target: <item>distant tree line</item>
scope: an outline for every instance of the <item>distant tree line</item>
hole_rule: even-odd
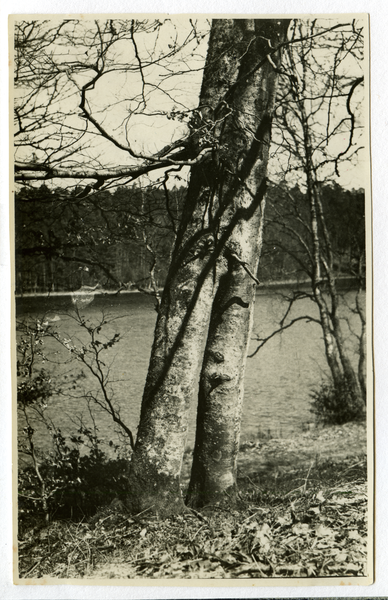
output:
[[[37,292],[44,293],[75,290],[84,285],[100,284],[104,289],[117,289],[121,287],[147,289],[152,285],[163,286],[175,237],[175,226],[174,221],[178,219],[183,193],[181,189],[176,188],[166,192],[157,188],[147,189],[120,187],[113,192],[101,191],[84,198],[77,187],[70,192],[63,188],[51,190],[44,185],[38,188],[22,188],[16,196],[15,217],[16,293]]]
[[[312,278],[313,270],[313,239],[311,221],[311,208],[307,192],[303,193],[297,185],[291,187],[284,184],[273,184],[269,190],[266,209],[262,256],[260,263],[260,280],[267,281],[285,279],[298,281]],[[357,286],[365,287],[365,194],[363,189],[345,189],[335,182],[321,185],[320,194],[322,213],[327,231],[327,241],[332,258],[332,273],[338,277],[351,276],[357,279]],[[321,240],[321,252],[324,252],[324,231],[318,230],[318,236]]]
[[[16,294],[74,291],[82,286],[99,284],[105,289],[125,288],[152,291],[153,286],[163,287],[166,277],[180,214],[186,191],[184,186],[168,189],[161,187],[121,187],[112,192],[104,190],[83,198],[78,187],[68,191],[64,188],[50,189],[44,185],[38,188],[24,187],[15,195],[15,252]],[[309,219],[309,206],[305,195],[298,186],[291,187],[271,184],[268,188],[263,251],[259,269],[259,278],[262,283],[283,280],[303,280],[306,276],[306,251],[297,240],[306,238],[306,230]],[[327,184],[322,187],[321,196],[334,254],[334,269],[337,275],[358,277],[365,248],[365,214],[363,190],[347,190],[336,184]]]

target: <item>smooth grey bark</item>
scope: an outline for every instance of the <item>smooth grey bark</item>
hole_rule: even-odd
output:
[[[221,279],[213,307],[200,381],[196,436],[191,477],[187,498],[188,505],[199,508],[204,505],[234,498],[237,490],[237,458],[239,445],[244,386],[244,377],[247,353],[251,331],[256,289],[256,284],[235,258],[230,257],[228,271]],[[252,254],[250,264],[257,265],[259,225],[253,234]],[[253,219],[249,225],[254,225],[259,219]],[[259,216],[265,202],[262,199]]]
[[[209,148],[201,163],[193,167],[183,216],[159,310],[149,368],[143,399],[137,441],[130,466],[128,506],[132,512],[150,511],[165,515],[184,510],[179,479],[187,433],[189,408],[207,336],[209,319],[214,309],[214,300],[221,276],[235,277],[240,294],[241,263],[229,270],[234,261],[247,261],[255,271],[257,263],[257,243],[270,135],[270,116],[276,78],[274,63],[277,59],[274,48],[284,39],[286,25],[280,20],[224,19],[213,21],[198,110],[192,123],[194,156]],[[236,389],[241,389],[246,347],[245,343],[237,346],[235,359],[239,381]],[[243,313],[243,325],[248,336],[251,309]],[[233,398],[237,402],[240,394],[234,394]],[[253,282],[249,278],[249,285],[253,290]],[[233,310],[227,317],[232,320]],[[249,297],[249,307],[254,305]],[[248,280],[244,277],[244,287]]]
[[[228,103],[231,113],[221,140],[229,148],[238,147],[235,164],[229,166],[228,177],[235,180],[236,193],[233,202],[241,216],[227,243],[224,255],[228,260],[227,272],[221,276],[220,284],[213,305],[200,382],[197,428],[191,477],[187,499],[189,505],[196,507],[234,497],[236,490],[237,464],[243,398],[245,366],[252,324],[256,285],[255,278],[261,249],[266,175],[270,144],[272,115],[276,94],[277,72],[276,63],[280,64],[281,50],[275,53],[270,51],[283,43],[286,37],[289,20],[247,20],[244,32],[246,40],[246,52],[241,63],[238,82]]]
[[[206,216],[206,164],[197,168],[192,175],[184,212],[185,218],[178,236],[168,277],[159,307],[149,368],[142,403],[140,421],[136,443],[130,466],[129,479],[130,492],[127,503],[131,511],[136,513],[148,510],[161,515],[184,511],[184,505],[180,487],[180,473],[187,434],[189,409],[207,330],[212,303],[217,286],[219,268],[214,253],[220,253],[220,248],[213,249],[208,216]]]

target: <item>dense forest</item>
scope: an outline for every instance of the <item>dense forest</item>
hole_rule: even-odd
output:
[[[64,188],[50,189],[43,185],[38,188],[23,187],[16,196],[15,207],[16,294],[45,293],[74,291],[84,285],[98,286],[106,290],[126,289],[152,291],[153,287],[163,287],[167,272],[186,191],[184,186],[168,189],[162,186],[138,187],[120,187],[112,192],[104,190],[83,198],[80,189],[74,187],[70,192]],[[262,255],[257,276],[262,284],[286,279],[302,281],[308,277],[307,250],[300,242],[305,239],[307,248],[312,245],[308,237],[309,207],[306,196],[298,186],[290,187],[271,184],[268,190]],[[321,197],[334,255],[334,270],[339,277],[363,277],[365,242],[364,190],[347,190],[335,183],[322,186]]]

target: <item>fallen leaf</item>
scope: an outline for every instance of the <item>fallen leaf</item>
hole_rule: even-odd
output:
[[[310,562],[305,565],[307,569],[307,575],[310,576],[314,576],[316,573],[317,566],[314,562]]]
[[[290,524],[290,521],[292,521],[288,518],[279,516],[275,521],[281,525],[286,525]]]
[[[348,557],[347,553],[340,553],[336,555],[335,555],[334,559],[335,561],[341,563],[339,562],[344,562],[347,558]]]
[[[317,501],[319,501],[321,503],[325,502],[326,499],[325,498],[322,491],[319,491],[316,495],[315,497]]]
[[[298,523],[294,525],[292,529],[293,533],[298,536],[302,535],[306,535],[308,534],[310,530],[310,526],[307,524]]]
[[[336,532],[329,528],[323,525],[319,525],[316,529],[316,536],[319,537],[334,537]]]
[[[316,514],[320,514],[320,512],[321,512],[319,507],[310,507],[308,511],[310,513]]]
[[[179,554],[191,554],[191,552],[187,545],[179,544],[175,547],[175,551]]]
[[[361,538],[361,537],[357,530],[352,530],[348,532],[348,535],[349,539],[358,540],[362,539]]]
[[[270,548],[271,544],[271,539],[270,541],[271,534],[271,530],[268,524],[265,523],[256,531],[252,547],[253,548],[259,544],[260,548],[263,552],[268,552]]]
[[[169,561],[170,561],[170,556],[167,552],[163,552],[158,558],[158,561],[161,563],[165,563]]]

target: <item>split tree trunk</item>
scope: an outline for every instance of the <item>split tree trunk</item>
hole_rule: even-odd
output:
[[[162,515],[184,511],[184,505],[180,488],[180,474],[187,433],[189,408],[207,336],[210,315],[214,313],[214,300],[220,278],[227,273],[240,298],[254,284],[244,276],[243,293],[241,287],[241,264],[235,264],[229,273],[236,252],[239,260],[252,261],[252,269],[257,267],[256,250],[270,134],[270,117],[276,77],[274,66],[276,58],[273,48],[284,39],[287,24],[281,20],[223,19],[213,21],[198,110],[192,124],[196,155],[206,146],[213,148],[201,162],[193,167],[184,211],[158,315],[148,375],[143,398],[138,434],[129,472],[130,491],[127,503],[132,512],[150,511]],[[240,363],[237,389],[241,389],[246,343],[236,351],[235,361]],[[242,325],[248,333],[253,293],[251,288],[248,294],[249,309],[243,313]],[[245,224],[250,222],[252,228],[248,232]],[[227,317],[233,319],[233,308]],[[253,241],[244,238],[253,234]],[[239,394],[233,394],[237,402]]]

